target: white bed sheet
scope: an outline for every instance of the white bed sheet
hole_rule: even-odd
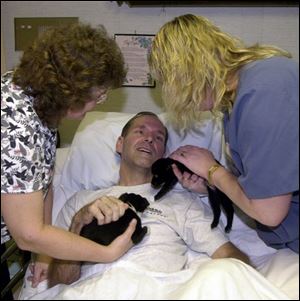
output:
[[[240,216],[235,215],[233,228],[229,236],[231,241],[249,256],[259,272],[235,260],[213,261],[200,257],[194,252],[190,251],[188,265],[184,271],[169,274],[150,272],[132,262],[119,261],[103,272],[101,264],[85,265],[83,278],[70,286],[58,285],[48,290],[45,280],[36,289],[31,288],[26,278],[29,274],[28,269],[19,299],[110,299],[118,300],[140,299],[200,299],[213,300],[217,299],[228,300],[248,299],[261,300],[278,300],[299,299],[299,255],[287,249],[277,251],[268,247],[260,240],[255,231],[248,226],[248,221],[244,215]],[[90,165],[100,160],[100,167],[107,162],[113,161],[113,171],[116,177],[118,160],[110,153],[114,148],[113,142],[125,121],[134,114],[112,113],[98,115],[98,113],[88,115],[83,121],[71,147],[58,150],[54,183],[54,194],[55,200],[53,214],[54,220],[69,195],[82,188],[90,189],[94,187],[86,187],[91,179],[92,183],[106,171],[96,166],[96,172],[89,174]],[[208,122],[193,133],[193,137],[179,138],[176,134],[171,132],[168,148],[169,153],[178,145],[199,141],[212,150],[217,158],[222,161],[222,142],[219,124],[212,124]],[[204,133],[211,135],[214,131],[214,139],[206,139]],[[87,153],[89,157],[85,162],[79,162]],[[221,215],[221,224],[226,222],[225,216]],[[200,199],[207,204],[208,199],[204,197]],[[98,142],[93,141],[90,137],[97,137]],[[114,180],[108,179],[107,185]]]
[[[281,250],[271,255],[261,257],[260,273],[251,267],[235,259],[212,260],[201,257],[193,259],[185,270],[172,273],[160,273],[147,270],[131,262],[120,261],[103,272],[99,264],[91,267],[94,273],[71,285],[58,285],[45,291],[46,283],[41,283],[38,289],[27,289],[27,295],[23,295],[23,299],[36,300],[133,300],[252,300],[298,300],[299,285],[295,276],[299,271],[296,262],[296,254],[288,250]]]
[[[282,293],[265,280],[259,273],[252,274],[253,271],[247,266],[240,264],[237,266],[228,266],[228,262],[219,262],[205,261],[197,266],[180,272],[168,274],[149,272],[141,269],[133,264],[129,263],[113,267],[101,276],[95,276],[71,286],[59,285],[47,291],[33,297],[34,300],[43,299],[53,300],[62,299],[83,299],[87,300],[91,299],[128,300],[136,299],[141,300],[150,299],[154,300],[179,299],[191,300],[192,299],[215,299],[213,300],[222,299],[232,300],[239,299],[259,299],[286,300],[287,296]],[[237,283],[245,289],[237,290]],[[222,274],[226,269],[226,275]]]

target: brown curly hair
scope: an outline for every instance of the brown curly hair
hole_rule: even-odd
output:
[[[106,29],[101,25],[94,29],[88,24],[77,23],[72,25],[57,27],[46,32],[42,35],[28,48],[24,52],[19,65],[14,72],[13,82],[24,90],[25,94],[34,98],[34,107],[39,117],[43,123],[50,127],[57,127],[60,121],[66,114],[69,109],[82,109],[90,95],[90,90],[93,86],[97,86],[109,88],[116,88],[121,86],[126,76],[126,70],[123,56],[120,49],[114,39],[108,36]]]

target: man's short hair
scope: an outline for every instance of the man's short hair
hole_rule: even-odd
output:
[[[156,117],[163,125],[163,123],[160,119],[155,113],[148,111],[142,111],[133,116],[125,125],[122,130],[121,135],[123,137],[125,137],[127,134],[135,119],[136,119],[143,116],[152,116]],[[168,138],[168,131],[166,127],[164,125],[165,133],[165,145],[166,145]]]

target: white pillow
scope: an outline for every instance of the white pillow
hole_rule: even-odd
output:
[[[54,187],[55,199],[53,220],[55,220],[56,215],[68,198],[78,191],[85,189],[96,189],[108,187],[117,183],[119,178],[119,156],[115,151],[115,145],[123,127],[128,120],[136,114],[131,113],[102,112],[89,112],[80,124],[74,138],[68,154],[67,159],[62,169],[59,184]],[[224,162],[223,154],[222,123],[221,119],[213,116],[209,113],[204,113],[202,121],[196,124],[193,130],[189,131],[187,135],[181,135],[175,131],[166,119],[166,114],[162,113],[157,115],[164,123],[168,129],[169,137],[166,150],[166,156],[179,147],[187,144],[196,145],[210,149],[219,161]],[[182,186],[178,183],[177,188]]]

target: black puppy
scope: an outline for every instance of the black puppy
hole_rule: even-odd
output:
[[[154,162],[152,166],[152,175],[153,175],[151,183],[153,187],[157,189],[161,187],[161,190],[155,195],[154,199],[157,200],[159,199],[172,189],[178,181],[178,180],[173,171],[172,166],[174,162],[182,173],[186,171],[192,174],[194,173],[187,168],[187,167],[180,162],[169,158],[162,158]],[[221,191],[215,187],[213,188],[207,185],[208,195],[209,201],[213,212],[214,218],[210,228],[214,228],[218,225],[221,213],[221,205],[225,212],[227,219],[227,224],[225,228],[226,233],[231,231],[234,213],[234,208],[231,200]]]
[[[136,244],[140,242],[143,238],[147,232],[147,226],[142,227],[140,218],[134,210],[134,209],[139,212],[142,212],[148,207],[149,203],[147,199],[137,194],[131,193],[124,193],[118,198],[122,201],[131,205],[135,209],[127,208],[123,216],[116,221],[114,221],[108,224],[100,225],[97,224],[97,220],[95,217],[92,222],[84,226],[81,230],[80,235],[84,237],[92,240],[100,244],[105,245],[109,245],[115,238],[123,233],[127,228],[131,220],[135,218],[137,222],[136,228],[131,238],[133,243]]]

